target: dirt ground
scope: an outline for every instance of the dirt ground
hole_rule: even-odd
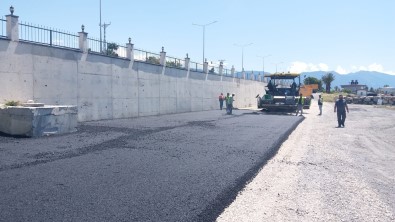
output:
[[[337,124],[336,116],[333,110],[333,103],[324,103],[323,116],[318,116],[317,100],[313,100],[311,110],[305,110],[305,119],[282,145],[277,155],[266,164],[257,175],[239,194],[234,202],[216,220],[220,222],[237,221],[395,221],[395,110],[366,105],[349,105],[350,110],[345,123],[346,128],[336,128]]]

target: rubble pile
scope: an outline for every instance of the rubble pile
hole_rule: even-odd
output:
[[[378,105],[395,105],[395,96],[351,96],[349,95],[346,97],[347,103],[352,104],[350,103],[357,104]]]

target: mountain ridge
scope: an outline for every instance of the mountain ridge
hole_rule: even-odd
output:
[[[319,79],[321,79],[324,74],[329,73],[333,73],[336,79],[332,82],[331,86],[332,90],[337,85],[340,89],[342,85],[346,85],[350,84],[351,80],[358,80],[359,85],[366,85],[370,88],[378,89],[379,88],[384,87],[384,85],[388,85],[391,87],[395,87],[395,75],[392,75],[384,73],[373,71],[361,71],[345,74],[340,74],[334,71],[315,71],[311,72],[304,72],[300,73],[301,77],[301,81],[303,82],[304,78],[313,77]],[[257,73],[263,73],[258,71],[253,72],[257,76]],[[252,73],[251,71],[245,71],[249,75]],[[265,72],[265,74],[271,74],[269,73]]]

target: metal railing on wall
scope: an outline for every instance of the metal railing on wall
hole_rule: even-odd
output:
[[[224,68],[223,71],[223,75],[226,76],[232,76],[231,70]]]
[[[159,65],[160,63],[160,55],[155,53],[150,52],[141,50],[139,49],[134,49],[134,60],[146,62],[151,64],[155,64]]]
[[[177,68],[181,69],[185,69],[185,60],[179,59],[174,57],[166,56],[166,66],[169,67]]]
[[[200,72],[204,72],[203,68],[203,64],[201,64],[194,62],[191,61],[190,64],[190,69],[191,71]]]
[[[1,29],[0,33],[0,37],[5,38],[6,36],[6,20],[2,18],[0,18],[0,23],[1,23],[0,27]]]
[[[57,29],[34,25],[24,22],[18,22],[18,35],[19,41],[29,42],[43,45],[80,50],[80,37],[81,33],[75,34]],[[88,49],[88,53],[94,53],[113,57],[126,58],[130,58],[137,61],[141,61],[152,64],[160,65],[161,57],[160,53],[154,53],[138,49],[133,49],[132,56],[131,58],[128,51],[130,46],[122,46],[115,43],[104,42],[94,38],[87,38]],[[177,57],[166,56],[166,62],[164,66],[182,69],[186,69],[185,64],[185,60],[176,58]],[[0,38],[8,38],[7,19],[0,17]],[[204,72],[204,65],[202,64],[191,61],[189,64],[189,70],[197,72]],[[220,71],[220,68],[214,64],[210,63],[208,66],[206,71],[210,74],[214,74],[219,75]],[[225,68],[222,71],[222,75],[227,76],[232,76],[232,71]],[[235,78],[243,78],[241,73],[237,72]],[[84,33],[84,29],[82,25],[82,33]],[[252,78],[259,81],[257,77]],[[250,79],[248,74],[245,76]],[[131,43],[129,37],[129,45]]]
[[[101,43],[100,40],[93,38],[89,38],[89,37],[87,38],[88,44],[88,52],[93,53],[103,53],[100,50],[101,47],[100,46]]]
[[[41,44],[46,45],[59,47],[66,48],[72,48],[74,49],[79,47],[79,36],[74,34],[48,28],[36,26],[26,23],[19,23],[19,39],[22,41],[32,42]]]

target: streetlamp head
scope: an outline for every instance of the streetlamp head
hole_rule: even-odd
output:
[[[12,16],[14,12],[14,7],[11,5],[9,9],[11,14]]]

